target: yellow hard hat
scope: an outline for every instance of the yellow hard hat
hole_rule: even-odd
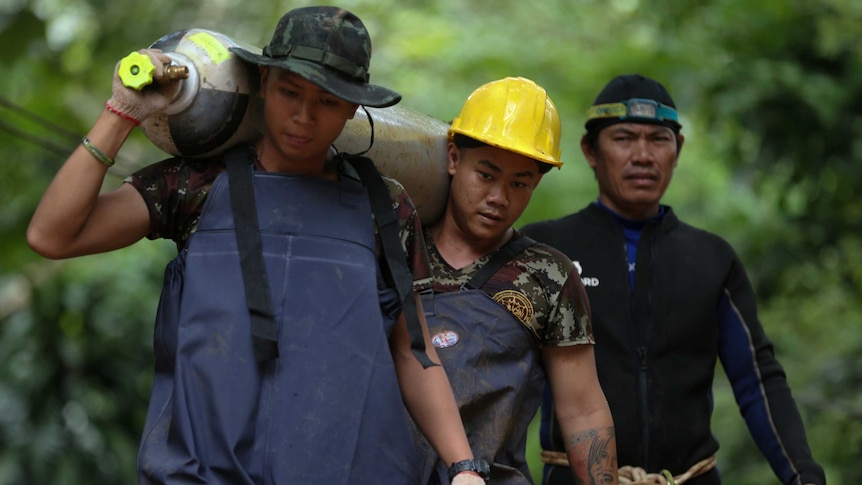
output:
[[[508,77],[479,86],[466,100],[459,116],[454,119],[449,129],[450,139],[453,134],[461,134],[492,146],[520,154],[559,168],[563,164],[560,160],[560,119],[556,106],[543,88],[531,80],[521,77]]]

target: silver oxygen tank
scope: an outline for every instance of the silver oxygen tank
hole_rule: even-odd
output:
[[[240,45],[226,36],[217,32],[196,28],[176,32],[162,37],[149,47],[162,50],[171,60],[171,66],[167,69],[168,79],[180,81],[158,88],[173,91],[172,101],[166,109],[149,117],[141,123],[140,128],[150,141],[167,153],[193,158],[210,156],[243,141],[251,139],[258,132],[261,104],[257,99],[258,83],[257,69],[245,63],[231,54],[227,48]],[[119,75],[125,86],[141,90],[153,81],[152,75],[154,68],[148,56],[133,52],[120,61]]]
[[[449,180],[448,170],[447,137],[448,124],[426,114],[411,110],[399,104],[384,108],[360,107],[353,119],[349,120],[334,146],[339,152],[358,153],[368,149],[365,155],[372,159],[375,165],[381,173],[397,180],[404,186],[415,205],[423,224],[429,224],[439,219],[443,214],[448,196]],[[371,140],[371,125],[364,113],[369,113],[373,122],[374,140],[370,150],[368,146]]]
[[[194,28],[166,35],[149,47],[159,49],[171,59],[167,77],[178,81],[173,88],[173,100],[167,108],[143,121],[139,127],[152,143],[169,154],[191,158],[201,158],[215,155],[234,145],[250,140],[259,135],[262,118],[262,104],[259,94],[259,75],[256,67],[243,61],[227,49],[235,46],[258,53],[261,49],[239,43],[223,34],[209,30]],[[399,105],[386,108],[360,107],[353,119],[349,120],[334,146],[339,152],[354,153],[363,152],[372,159],[380,172],[399,181],[405,188],[416,206],[423,223],[433,222],[441,216],[445,208],[449,182],[447,170],[447,123]],[[152,82],[153,67],[148,57],[134,52],[121,61],[120,76],[126,86],[142,89]],[[373,121],[374,141],[370,149],[371,129],[366,112]]]

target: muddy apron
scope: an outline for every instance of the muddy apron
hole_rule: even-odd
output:
[[[390,483],[417,483],[416,456],[388,345],[391,321],[382,317],[378,298],[374,230],[367,194],[361,184],[342,175],[340,182],[283,174],[255,172],[253,180],[265,265],[277,329],[278,358],[258,364],[255,360],[229,196],[227,172],[216,178],[197,227],[186,248],[167,268],[154,337],[156,375],[139,456],[140,483],[311,484],[378,483],[383,476]]]
[[[491,484],[529,484],[531,480],[524,453],[528,425],[536,414],[541,399],[545,376],[536,341],[520,321],[502,305],[479,289],[467,289],[462,291],[423,296],[423,306],[430,333],[440,359],[447,373],[455,395],[474,455],[488,461],[491,467]],[[447,483],[446,466],[438,462],[437,454],[424,442],[423,484]]]

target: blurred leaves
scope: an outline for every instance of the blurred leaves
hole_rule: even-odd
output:
[[[739,251],[760,294],[762,320],[785,367],[807,425],[811,445],[832,483],[862,483],[862,359],[858,350],[862,345],[862,202],[855,194],[862,180],[862,4],[854,0],[554,0],[542,2],[454,0],[347,0],[338,3],[360,15],[373,35],[372,81],[401,91],[406,106],[447,121],[456,115],[465,97],[480,84],[504,76],[528,76],[546,87],[560,110],[563,124],[563,168],[547,174],[519,224],[568,214],[597,197],[595,183],[578,147],[586,110],[601,87],[615,74],[639,72],[662,80],[676,98],[687,140],[667,201],[687,221],[724,235]],[[145,241],[123,251],[61,262],[43,261],[25,246],[28,219],[54,173],[96,117],[110,93],[110,75],[117,59],[174,31],[192,27],[213,29],[260,47],[268,42],[278,16],[310,1],[273,2],[251,6],[238,0],[118,2],[102,0],[10,0],[0,5],[0,100],[0,228],[0,483],[134,483],[136,452],[152,376],[151,335],[163,267],[174,253],[171,243]],[[722,444],[718,460],[726,483],[745,485],[777,483],[747,434],[725,380],[716,383],[715,430]],[[123,148],[105,188],[116,188],[126,170],[164,157],[137,131]],[[531,435],[531,457],[535,461],[535,437]]]

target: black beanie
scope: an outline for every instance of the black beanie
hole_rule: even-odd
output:
[[[617,103],[635,98],[652,100],[669,107],[676,109],[674,101],[664,86],[657,81],[638,74],[618,75],[607,84],[595,99],[593,106],[613,103]],[[674,132],[678,133],[682,125],[675,121],[667,119],[653,119],[639,118],[635,119],[615,118],[592,118],[586,122],[585,127],[588,132],[597,132],[606,127],[617,123],[628,122],[659,124],[670,127]]]

